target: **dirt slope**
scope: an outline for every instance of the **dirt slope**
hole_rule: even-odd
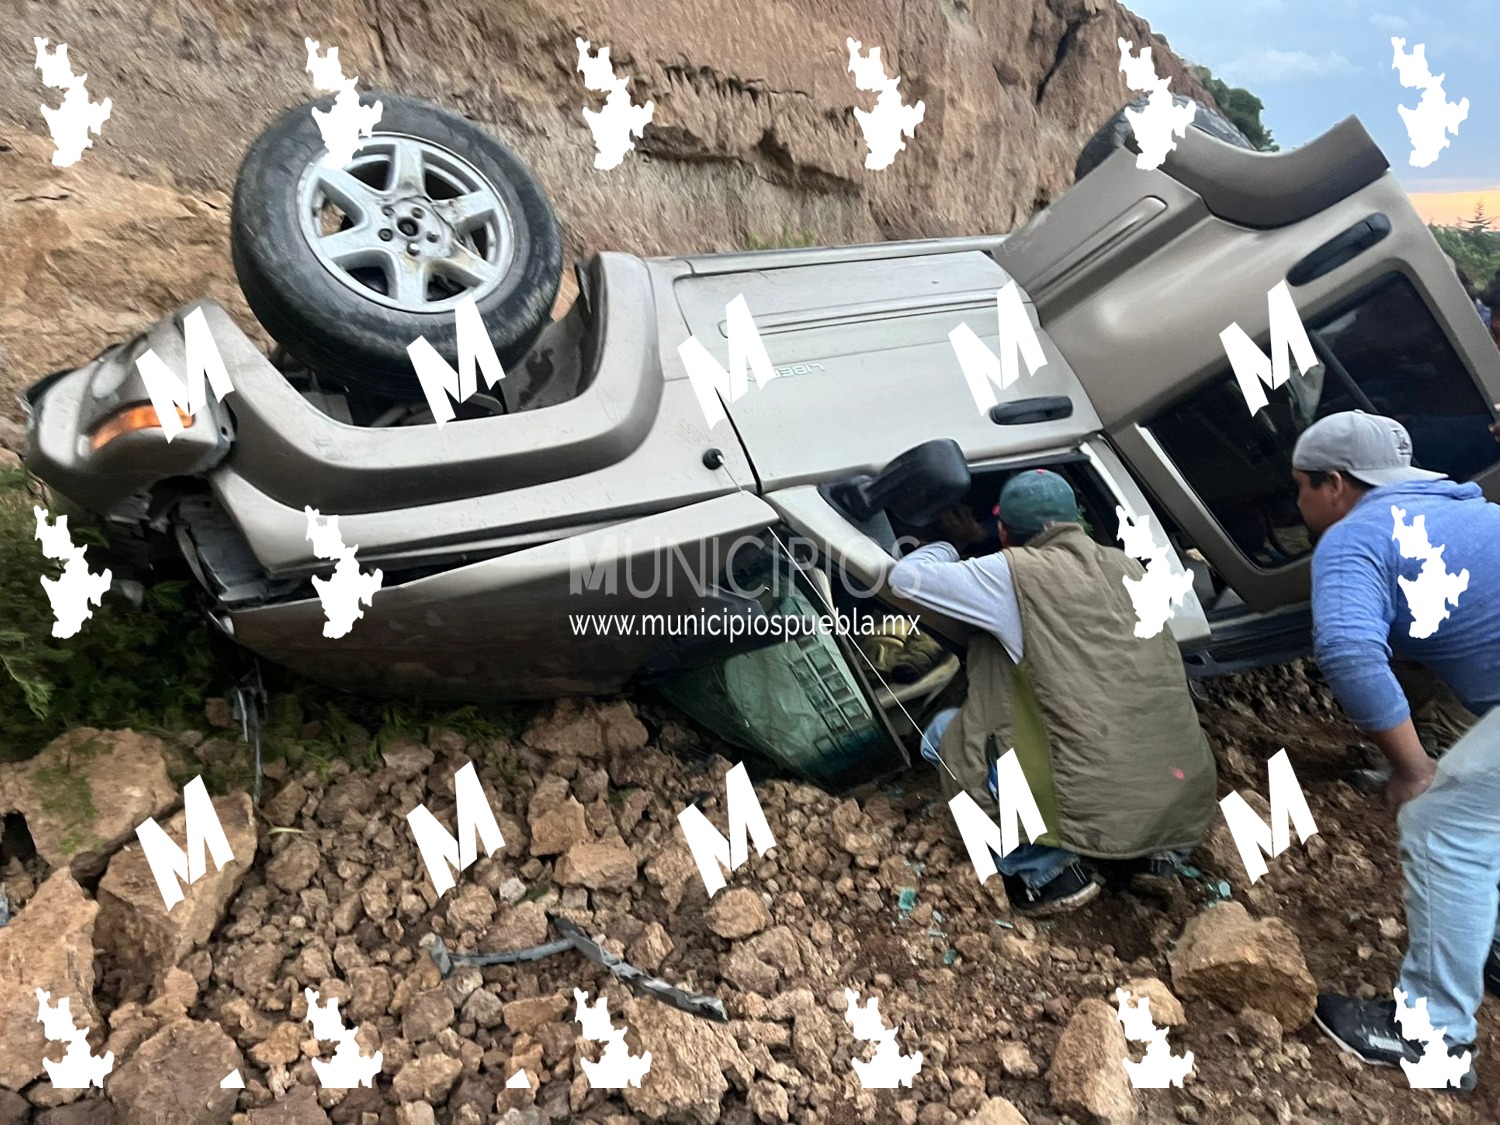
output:
[[[10,0],[13,31],[0,46],[0,232],[15,255],[0,285],[0,392],[12,390],[54,367],[76,363],[183,300],[232,288],[223,205],[242,151],[276,115],[311,96],[303,36],[338,47],[345,74],[359,73],[362,89],[381,87],[434,99],[490,126],[534,167],[553,200],[567,238],[566,261],[603,248],[649,255],[781,243],[833,243],[1010,230],[1068,185],[1080,143],[1130,96],[1118,71],[1117,36],[1155,45],[1158,64],[1179,92],[1202,92],[1142,22],[1110,0],[1014,0],[992,5],[958,0],[778,0],[750,8],[733,0],[674,0],[650,5],[588,0],[567,7],[530,0],[318,0],[60,0],[43,4]],[[59,102],[33,68],[32,35],[68,43],[75,71],[88,73],[91,97],[115,102],[101,136],[72,171],[52,169],[49,145],[20,144],[18,132],[47,138],[38,104]],[[636,102],[656,101],[656,117],[634,154],[612,172],[597,171],[582,108],[603,105],[576,71],[578,36],[608,47]],[[844,43],[849,36],[881,50],[907,101],[925,101],[926,117],[891,168],[869,172],[852,106],[872,107],[875,95],[855,90]]]

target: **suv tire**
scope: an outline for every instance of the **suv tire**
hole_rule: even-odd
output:
[[[361,93],[360,106],[381,102],[382,112],[373,132],[342,168],[323,167],[326,147],[312,110],[330,111],[332,96],[300,105],[281,116],[250,146],[237,175],[231,220],[231,249],[238,281],[252,310],[271,336],[308,367],[357,389],[402,400],[424,397],[406,348],[424,336],[450,365],[458,363],[455,304],[472,296],[502,364],[509,369],[523,356],[546,323],[560,283],[562,238],[549,202],[536,179],[511,150],[469,120],[420,100],[383,92]]]

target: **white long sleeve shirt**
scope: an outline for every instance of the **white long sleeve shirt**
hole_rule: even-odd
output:
[[[965,561],[951,544],[940,542],[922,546],[898,561],[888,576],[889,587],[903,598],[989,632],[999,640],[1014,661],[1020,663],[1024,652],[1020,609],[1008,561],[1002,550]]]

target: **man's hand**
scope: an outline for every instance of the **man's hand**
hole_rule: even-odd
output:
[[[1405,803],[1418,797],[1430,787],[1435,776],[1436,762],[1424,756],[1426,764],[1413,770],[1403,768],[1395,769],[1386,787],[1386,795],[1388,803],[1393,809],[1399,810]]]
[[[1393,773],[1386,790],[1388,802],[1397,809],[1426,790],[1432,782],[1436,767],[1434,760],[1426,754],[1410,717],[1396,726],[1383,731],[1367,732],[1391,764]]]

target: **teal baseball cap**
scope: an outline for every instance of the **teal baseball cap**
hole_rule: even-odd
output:
[[[1006,525],[1020,532],[1033,533],[1041,531],[1047,523],[1080,522],[1078,503],[1072,487],[1064,477],[1050,470],[1036,469],[1016,473],[1003,487],[993,513]]]

